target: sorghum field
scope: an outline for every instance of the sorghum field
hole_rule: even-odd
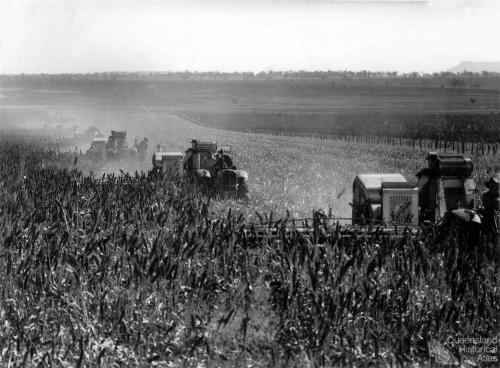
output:
[[[1,181],[0,234],[0,361],[3,366],[136,366],[193,367],[276,366],[289,367],[322,366],[425,366],[429,364],[428,342],[444,342],[448,336],[496,336],[500,320],[498,257],[493,242],[486,239],[471,252],[464,242],[453,236],[440,239],[432,232],[402,239],[378,238],[369,239],[332,237],[326,244],[316,245],[305,235],[283,233],[279,239],[259,241],[243,231],[246,218],[236,210],[215,210],[208,199],[200,196],[185,182],[154,178],[145,174],[90,176],[83,173],[98,169],[84,155],[57,152],[59,147],[48,139],[2,136],[0,152]],[[473,359],[452,350],[464,366],[475,364]]]
[[[351,185],[356,173],[400,172],[410,179],[425,163],[426,148],[279,136],[234,132],[193,124],[168,107],[150,106],[124,87],[106,90],[91,85],[89,91],[9,89],[1,91],[0,187],[0,366],[111,367],[117,366],[202,367],[233,367],[428,366],[435,363],[429,358],[429,345],[446,342],[449,337],[497,337],[500,323],[499,253],[497,240],[485,237],[474,249],[467,248],[467,240],[456,235],[440,236],[433,230],[410,237],[343,238],[333,235],[325,244],[317,245],[308,234],[283,233],[276,239],[257,240],[246,224],[260,217],[310,216],[314,209],[322,208],[340,216],[350,216]],[[106,134],[112,129],[126,129],[129,142],[149,136],[152,151],[158,143],[168,150],[185,150],[192,138],[215,140],[232,145],[235,164],[249,173],[252,199],[248,205],[234,201],[219,201],[200,196],[187,182],[148,176],[150,162],[105,164],[92,161],[79,151],[89,146],[84,137],[88,126],[96,126]],[[475,177],[481,186],[491,173],[496,156],[474,154]],[[485,362],[449,346],[461,366],[496,366],[497,362]]]

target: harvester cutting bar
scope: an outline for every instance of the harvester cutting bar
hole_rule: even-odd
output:
[[[256,228],[254,229],[246,229],[245,232],[248,237],[253,237],[257,240],[260,241],[268,239],[271,240],[278,240],[295,236],[300,236],[309,239],[315,243],[321,243],[328,242],[329,239],[347,238],[358,239],[362,238],[366,240],[379,240],[386,238],[397,239],[415,235],[414,231],[404,233],[403,231],[398,232],[393,229],[366,230],[343,228],[339,230],[321,231],[316,232],[312,229],[297,228],[295,229],[278,229]]]
[[[324,241],[330,238],[355,238],[376,239],[385,237],[400,238],[410,235],[415,235],[419,229],[412,226],[395,226],[391,227],[371,225],[364,226],[352,225],[352,218],[334,218],[323,218],[319,219],[311,218],[289,219],[259,224],[249,223],[246,227],[246,232],[247,236],[255,236],[257,240],[272,239],[279,239],[291,237],[295,235],[303,236],[317,242],[319,238]]]
[[[342,217],[306,217],[304,218],[293,218],[281,219],[277,221],[265,221],[258,223],[249,223],[248,226],[254,225],[257,226],[265,226],[271,228],[283,225],[281,224],[291,224],[297,228],[306,227],[304,228],[311,227],[315,224],[319,224],[321,226],[328,226],[326,227],[337,226],[347,227],[366,228],[380,227],[383,228],[412,228],[416,227],[410,224],[392,223],[380,223],[380,221],[376,222],[370,219],[362,218]],[[364,225],[352,225],[354,221],[355,219],[357,224],[364,222]]]

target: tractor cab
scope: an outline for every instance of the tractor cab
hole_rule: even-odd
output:
[[[420,217],[421,222],[425,221],[429,221],[433,223],[443,218],[446,213],[459,208],[472,209],[476,207],[477,203],[477,193],[475,183],[472,176],[473,168],[473,164],[471,158],[466,157],[459,155],[441,155],[435,152],[430,152],[427,158],[428,163],[428,167],[424,168],[417,173],[418,182]]]
[[[175,175],[182,176],[183,172],[183,163],[184,155],[180,152],[156,152],[153,156],[153,169],[158,172],[167,173],[170,175]]]
[[[361,174],[356,176],[353,186],[352,221],[353,225],[377,224],[408,225],[418,225],[418,189],[413,187],[401,174]]]

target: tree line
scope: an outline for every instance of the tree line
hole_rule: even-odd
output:
[[[400,73],[396,71],[372,71],[364,70],[360,71],[342,70],[312,71],[275,71],[271,70],[256,72],[221,72],[217,71],[203,72],[192,71],[174,72],[155,72],[151,71],[139,72],[105,72],[83,73],[39,74],[0,74],[0,81],[47,80],[161,80],[290,80],[313,79],[323,80],[338,79],[392,79],[396,78],[403,79],[449,79],[452,86],[458,87],[462,86],[463,78],[485,78],[500,77],[500,73],[486,71],[478,72],[471,72],[467,71],[456,73],[446,71],[430,73],[418,72]]]

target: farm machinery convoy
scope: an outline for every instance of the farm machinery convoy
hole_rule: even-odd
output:
[[[459,227],[474,227],[485,232],[499,234],[500,194],[500,165],[495,166],[495,174],[486,184],[488,189],[480,198],[473,176],[473,162],[470,158],[459,155],[443,155],[436,152],[430,152],[427,158],[427,167],[422,168],[416,175],[417,180],[415,184],[411,183],[402,175],[397,173],[383,174],[358,174],[353,181],[352,216],[347,218],[327,215],[321,210],[314,212],[312,218],[286,219],[275,221],[263,221],[250,223],[245,226],[260,237],[277,237],[281,232],[290,233],[296,231],[308,234],[312,228],[320,228],[324,231],[336,231],[342,236],[384,234],[400,234],[404,232],[415,232],[438,225],[458,224]],[[186,177],[204,194],[215,194],[220,198],[233,198],[249,202],[248,172],[236,168],[231,157],[232,147],[219,145],[215,142],[193,140],[189,148],[184,152],[157,152],[152,155],[153,175]],[[108,140],[95,139],[93,143],[93,154],[99,153],[102,157],[111,158],[126,154],[125,132],[113,131]]]
[[[473,176],[473,164],[470,158],[458,155],[441,155],[436,152],[430,152],[427,158],[427,166],[417,173],[417,184],[411,184],[402,174],[360,174],[355,177],[353,185],[352,218],[343,218],[328,216],[320,210],[315,212],[312,218],[304,219],[289,219],[247,224],[248,228],[253,230],[260,237],[276,237],[284,231],[288,233],[295,231],[304,233],[319,225],[325,230],[340,229],[341,236],[351,236],[355,233],[371,237],[373,233],[394,234],[405,230],[412,232],[431,227],[436,224],[445,225],[452,223],[462,227],[469,227],[470,223],[484,231],[498,233],[498,227],[500,204],[499,186],[500,176],[500,166],[496,166],[496,173],[486,184],[488,190],[480,199]],[[231,197],[248,200],[248,174],[244,171],[236,169],[229,154],[231,149],[221,149],[216,142],[200,142],[194,139],[185,154],[178,152],[156,152],[153,157],[153,166],[156,171],[178,175],[186,174],[197,184],[201,191],[207,193],[215,189],[224,198]]]
[[[184,152],[155,152],[152,157],[153,175],[161,174],[171,176],[187,176],[204,193],[215,193],[221,198],[235,198],[248,201],[250,197],[248,187],[248,175],[246,171],[236,168],[231,157],[231,146],[219,145],[215,142],[202,142],[192,139],[191,146]],[[126,140],[126,131],[112,131],[108,138],[100,137],[94,138],[87,154],[95,159],[103,161],[118,160],[128,160],[137,158],[139,162],[143,162],[148,150],[147,137],[139,144],[135,141],[134,148],[129,149]]]

